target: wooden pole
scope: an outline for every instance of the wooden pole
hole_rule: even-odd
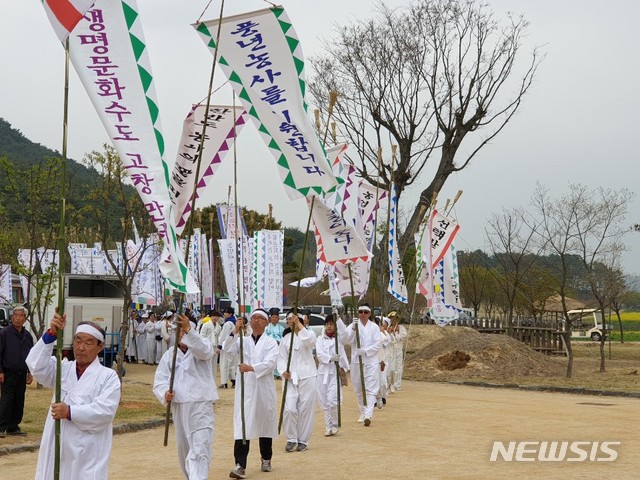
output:
[[[367,407],[366,390],[364,376],[364,369],[363,364],[362,355],[358,354],[359,362],[359,367],[361,384],[363,399],[363,406]],[[356,317],[355,321],[356,343],[357,348],[360,349],[361,345],[359,331],[359,317]],[[351,288],[352,296],[352,303],[355,303],[355,298],[353,282],[352,275],[351,264],[348,264],[349,276]]]
[[[206,119],[203,123],[202,133],[199,146],[198,155],[193,192],[191,198],[191,214],[189,218],[189,228],[186,229],[188,235],[185,256],[187,260],[189,253],[193,223],[193,217],[195,213],[196,192],[199,181],[198,180],[206,133],[207,122]],[[175,370],[177,358],[177,351],[179,347],[180,331],[180,323],[177,323],[175,334],[174,350],[173,351],[170,376],[169,391],[173,393],[174,382],[175,378]],[[210,77],[208,93],[205,110],[205,119],[208,114],[217,60],[217,56],[218,48],[214,53]],[[169,401],[166,408],[164,438],[163,444],[166,448],[168,444],[168,436],[171,413],[171,402]],[[222,0],[221,4],[216,41],[217,46],[219,41],[224,5],[224,0]],[[181,315],[183,312],[184,294],[180,294],[178,308],[176,314]]]
[[[300,284],[303,273],[304,260],[306,255],[308,236],[315,200],[315,196],[312,196],[303,244],[303,249],[299,269],[298,281],[296,291],[295,301],[293,307],[293,314],[297,316],[300,288]],[[283,391],[278,426],[278,433],[280,433],[282,424],[288,384],[289,380],[284,380]],[[295,333],[292,328],[287,362],[286,371],[289,371],[291,364],[292,353]]]
[[[59,260],[58,283],[58,306],[57,311],[60,316],[64,315],[65,300],[64,281],[64,265],[66,246],[65,232],[66,216],[66,186],[67,148],[69,88],[69,65],[70,61],[69,48],[69,41],[67,37],[65,44],[64,92],[63,109],[63,128],[62,151],[62,186],[61,191],[62,197],[59,228]],[[56,371],[55,402],[60,404],[61,400],[62,353],[64,332],[62,328],[57,332],[56,349]],[[57,419],[54,424],[54,480],[60,480],[61,446],[61,428],[60,424],[61,420]]]
[[[333,310],[334,323],[335,347],[335,351],[338,356],[338,360],[335,362],[336,370],[337,401],[338,421],[338,427],[341,427],[341,386],[340,369],[340,365],[339,336],[337,323],[338,319],[338,314],[337,309],[334,305]]]

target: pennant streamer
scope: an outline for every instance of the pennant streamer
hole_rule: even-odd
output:
[[[71,60],[132,181],[156,227],[164,246],[160,269],[172,288],[185,293],[195,293],[197,288],[179,252],[169,192],[169,170],[164,158],[164,143],[155,91],[154,82],[137,5],[135,0],[97,0],[69,37]]]
[[[179,148],[170,181],[170,188],[177,234],[182,234],[190,215],[191,201],[195,183],[196,165],[205,117],[206,105],[199,104],[193,106],[183,123],[183,130]],[[234,139],[234,130],[237,137],[245,121],[245,113],[244,108],[227,106],[210,106],[206,119],[206,136],[203,146],[204,151],[196,193],[198,199],[198,191],[203,189],[210,181],[226,154],[232,147]],[[204,160],[212,157],[210,161]]]
[[[194,26],[212,53],[219,47],[218,60],[238,96],[256,125],[270,151],[274,156],[286,191],[291,199],[314,194],[322,195],[327,193],[343,180],[336,179],[307,112],[307,105],[304,99],[306,86],[303,56],[301,46],[291,22],[281,6],[231,17],[199,23]],[[220,23],[220,45],[216,46],[215,39]]]

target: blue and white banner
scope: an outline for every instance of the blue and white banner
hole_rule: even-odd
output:
[[[401,302],[408,303],[408,295],[406,283],[400,259],[399,250],[397,243],[397,198],[394,185],[389,216],[388,249],[388,260],[390,273],[390,277],[388,287],[388,292]]]

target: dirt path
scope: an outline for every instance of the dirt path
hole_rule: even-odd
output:
[[[640,400],[610,397],[596,397],[483,388],[418,382],[405,382],[403,390],[390,396],[388,404],[383,410],[376,410],[371,427],[366,428],[356,422],[357,416],[353,393],[348,388],[343,411],[343,427],[338,436],[325,438],[321,414],[316,415],[316,426],[308,452],[285,453],[283,437],[274,442],[273,472],[265,477],[274,480],[301,479],[400,479],[404,478],[448,480],[475,479],[556,479],[607,478],[626,479],[639,478],[640,458],[635,421],[640,405]],[[171,430],[169,447],[162,447],[163,429],[155,429],[114,436],[110,473],[111,479],[181,479]],[[615,462],[510,462],[489,460],[494,441],[616,441],[621,442]],[[233,464],[231,421],[233,390],[223,390],[216,406],[216,434],[210,479],[226,479]],[[1,478],[19,480],[33,478],[37,456],[36,452],[0,456]],[[249,478],[263,478],[258,468],[259,455],[256,446],[252,446],[247,473]]]

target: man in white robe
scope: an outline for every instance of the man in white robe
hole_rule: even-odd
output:
[[[211,460],[214,431],[214,418],[213,403],[218,397],[212,371],[211,360],[214,348],[210,341],[197,333],[196,326],[186,315],[178,315],[181,329],[179,347],[177,352],[174,382],[174,391],[169,390],[173,350],[169,350],[163,355],[155,373],[153,391],[160,402],[165,406],[170,402],[175,431],[179,465],[187,480],[207,480]]]
[[[381,345],[381,336],[379,326],[369,320],[371,313],[371,307],[366,303],[358,307],[358,319],[353,321],[348,327],[346,332],[347,342],[351,344],[351,379],[358,403],[360,412],[359,423],[363,423],[367,428],[371,423],[377,394],[379,390],[380,375],[379,352]],[[360,364],[361,362],[364,380],[364,391],[363,393]]]
[[[219,344],[218,348],[220,355],[220,373],[221,381],[220,388],[228,388],[228,383],[231,382],[232,386],[235,386],[237,365],[239,360],[237,352],[226,351],[223,349],[223,345],[229,335],[234,329],[237,321],[233,307],[227,307],[223,313],[225,319],[219,337]]]
[[[317,369],[313,355],[313,350],[316,344],[316,338],[313,332],[305,327],[298,315],[290,313],[287,318],[290,325],[290,332],[285,334],[279,346],[279,354],[277,367],[287,385],[282,427],[287,439],[285,451],[306,451],[312,433],[317,403],[317,394],[316,381]]]
[[[245,472],[250,445],[250,439],[259,438],[261,458],[261,472],[271,472],[272,442],[277,435],[276,389],[273,374],[278,355],[278,345],[276,341],[264,333],[268,322],[268,313],[262,309],[256,309],[250,315],[252,334],[242,337],[243,347],[243,356],[238,367],[238,383],[235,393],[234,416],[234,456],[236,465],[229,474],[229,478],[242,479],[246,478]],[[244,323],[242,319],[238,319],[233,331],[224,342],[223,351],[238,354],[240,350],[240,333]],[[246,442],[243,446],[243,438],[241,408],[242,404],[241,393],[244,392],[244,421]],[[240,381],[243,373],[244,382]]]
[[[150,365],[156,365],[156,338],[155,340],[156,330],[155,326],[156,324],[156,315],[153,313],[149,313],[149,321],[145,325],[146,340],[147,352],[147,363]]]
[[[396,312],[390,312],[389,316],[392,320],[392,326],[390,330],[392,341],[389,370],[390,393],[401,390],[403,370],[404,360],[404,349],[408,333],[405,327],[398,322]]]
[[[338,373],[336,367],[337,362],[342,375],[349,370],[349,361],[344,348],[346,326],[339,317],[336,323],[333,313],[326,317],[323,334],[316,339],[316,353],[318,361],[317,386],[318,399],[325,418],[325,436],[332,436],[337,434],[339,430],[338,403],[338,390],[340,393],[340,403],[342,403],[342,384],[338,379]],[[337,323],[338,342],[335,340]],[[338,353],[336,353],[336,343],[338,344]]]
[[[197,327],[199,334],[208,339],[214,347],[216,347],[219,343],[219,336],[221,329],[219,322],[222,316],[221,312],[210,310],[206,316],[200,320]],[[216,368],[218,357],[218,349],[214,348],[214,353],[211,360],[212,366],[212,373],[215,381]]]
[[[35,480],[52,480],[54,467],[55,421],[60,419],[60,479],[79,479],[106,480],[112,444],[112,423],[120,401],[121,387],[116,372],[100,364],[98,354],[104,347],[104,331],[92,322],[81,322],[77,327],[73,342],[74,361],[63,360],[61,367],[61,401],[52,404],[46,420],[40,446]],[[62,331],[66,322],[66,315],[62,317],[56,313],[51,321],[50,327],[31,350],[26,362],[37,381],[47,387],[54,388],[56,383],[56,359],[52,354],[58,331]]]
[[[146,331],[146,324],[148,321],[148,313],[143,313],[138,319],[136,326],[136,331],[137,351],[138,355],[137,362],[147,364],[147,354]]]

